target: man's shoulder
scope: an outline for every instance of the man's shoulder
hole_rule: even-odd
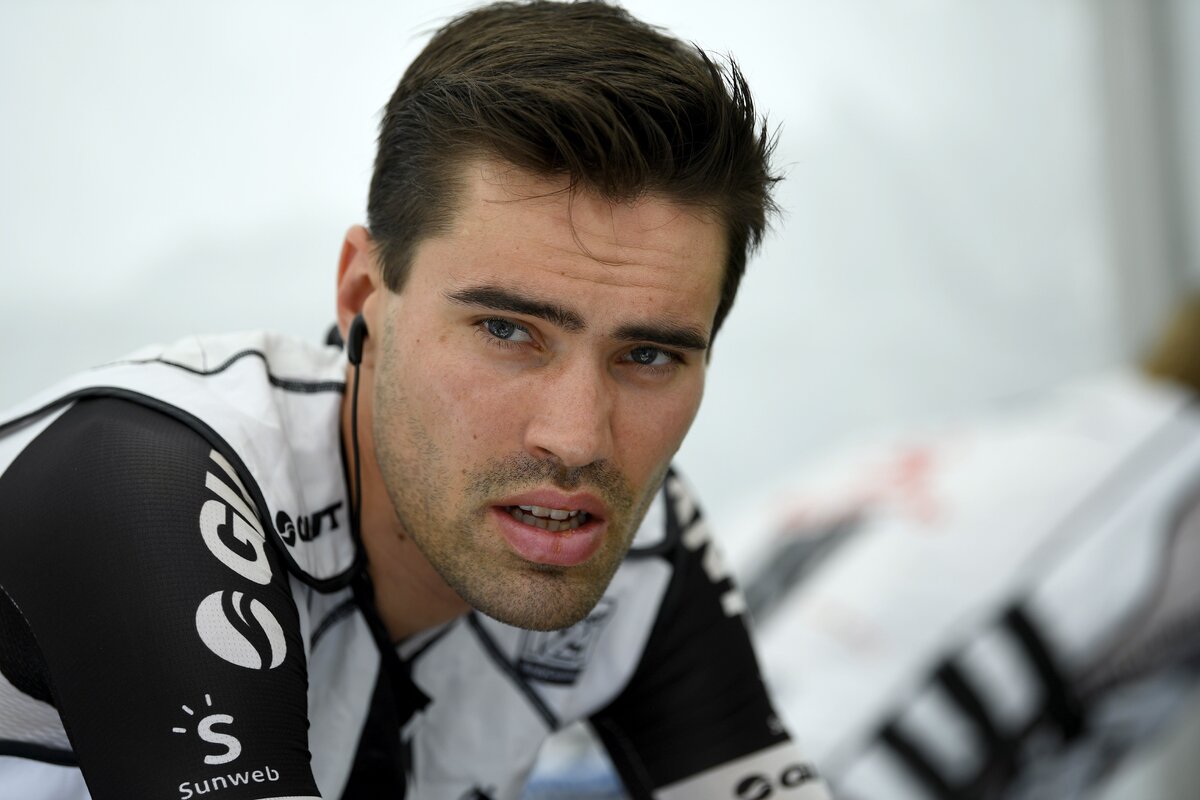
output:
[[[165,345],[154,345],[143,348],[109,365],[154,364],[181,369],[194,375],[207,376],[220,375],[242,361],[259,362],[258,368],[276,388],[325,387],[332,390],[342,391],[345,366],[344,357],[340,349],[334,346],[313,343],[302,339],[270,331],[246,331],[224,334],[188,337]]]
[[[169,345],[149,346],[108,364],[68,378],[0,418],[0,470],[59,416],[96,398],[118,398],[180,422],[229,463],[250,494],[268,532],[277,534],[290,569],[312,585],[327,589],[344,583],[355,560],[355,546],[348,532],[347,504],[341,460],[339,419],[344,390],[345,358],[336,347],[314,345],[274,333],[253,332],[218,336],[189,337]]]

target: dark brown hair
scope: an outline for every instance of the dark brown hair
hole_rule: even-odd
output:
[[[1169,320],[1149,354],[1144,360],[1143,367],[1150,375],[1179,383],[1195,393],[1200,394],[1200,293],[1193,293],[1182,300]]]
[[[714,334],[732,305],[749,253],[761,243],[769,215],[777,210],[769,192],[776,181],[769,164],[774,141],[756,113],[746,81],[732,59],[718,60],[603,2],[501,2],[466,13],[440,29],[402,77],[381,121],[378,153],[368,201],[369,226],[379,251],[385,283],[393,292],[402,290],[416,244],[424,237],[447,231],[453,220],[463,165],[472,158],[492,155],[537,175],[569,177],[571,187],[584,186],[613,201],[632,200],[651,192],[714,210],[726,226],[728,253],[720,301],[714,321]]]

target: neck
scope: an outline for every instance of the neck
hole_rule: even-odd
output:
[[[358,520],[359,535],[367,557],[367,569],[372,581],[376,608],[394,643],[422,631],[446,623],[470,610],[465,601],[444,582],[418,548],[395,514],[377,463],[371,437],[372,413],[367,368],[362,369],[363,384],[359,389],[357,431],[356,438],[352,418],[354,395],[355,368],[350,367],[347,372],[347,392],[344,397],[341,412],[341,429],[344,452],[349,456],[348,470],[352,504],[358,503],[357,491],[361,491],[361,514]],[[355,460],[361,472],[361,481],[357,479]],[[359,456],[354,458],[356,444]]]

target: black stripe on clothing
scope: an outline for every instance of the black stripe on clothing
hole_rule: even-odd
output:
[[[267,376],[270,383],[278,388],[299,393],[344,392],[346,387],[344,381],[313,381],[279,377],[270,372],[270,363],[263,352],[252,348],[248,348],[235,353],[216,367],[209,369],[198,369],[192,366],[160,358],[111,362],[108,366],[131,364],[148,364],[157,363],[176,368],[201,376],[211,376],[223,372],[241,359],[252,356],[261,359],[267,368]]]
[[[1186,662],[1200,656],[1200,639],[1193,633],[1200,629],[1200,608],[1190,591],[1200,564],[1188,560],[1187,537],[1200,536],[1200,478],[1193,468],[1186,491],[1174,499],[1169,514],[1169,523],[1160,531],[1161,546],[1155,556],[1155,576],[1133,608],[1126,612],[1120,626],[1109,635],[1106,652],[1085,670],[1079,680],[1081,699],[1092,697],[1119,683],[1136,680],[1154,670]],[[1185,610],[1179,608],[1181,599],[1186,601]]]
[[[78,762],[74,753],[70,751],[33,743],[10,740],[0,741],[0,756],[10,756],[47,763],[60,766],[78,767]]]
[[[49,673],[39,646],[26,618],[1,582],[0,585],[0,672],[19,692],[54,707],[55,703],[51,690]]]
[[[948,662],[935,673],[935,679],[955,704],[971,722],[982,740],[982,758],[975,775],[966,786],[960,788],[959,795],[965,798],[991,798],[1000,796],[1004,787],[1008,786],[1017,770],[1018,760],[1023,739],[1021,733],[1004,733],[993,719],[982,699],[982,694],[960,667]]]
[[[1001,740],[1000,734],[986,707],[981,699],[980,693],[963,672],[951,662],[946,662],[935,674],[935,679],[970,721],[989,751],[996,747]]]
[[[86,394],[85,392],[74,392],[68,395],[46,404],[34,410],[4,422],[0,423],[0,435],[5,435],[26,424],[30,423]]]
[[[901,763],[907,770],[927,791],[930,795],[941,800],[954,800],[956,794],[950,785],[934,766],[934,762],[923,749],[913,739],[901,732],[895,722],[890,722],[879,732],[879,739]]]
[[[550,730],[556,730],[561,724],[556,715],[546,704],[544,700],[531,688],[501,650],[499,646],[484,628],[476,613],[472,611],[467,616],[468,623],[490,657],[513,682],[543,719]]]
[[[1020,596],[1033,592],[1046,572],[1061,563],[1061,552],[1079,544],[1081,538],[1095,531],[1097,520],[1108,519],[1166,463],[1170,467],[1171,457],[1185,452],[1194,437],[1185,434],[1186,420],[1197,411],[1198,400],[1192,399],[1181,405],[1165,420],[1147,434],[1102,480],[1067,512],[1044,541],[1027,556],[1015,572],[1023,576],[1022,583],[1013,586],[1012,591]],[[1009,629],[1030,660],[1046,688],[1046,700],[1054,705],[1045,710],[1065,732],[1075,735],[1083,730],[1085,705],[1077,692],[1071,691],[1050,656],[1044,642],[1024,612],[1014,609],[1001,616],[1000,625]],[[869,733],[864,737],[841,744],[825,761],[826,770],[837,772],[855,760],[871,740]],[[945,652],[960,652],[966,646],[963,641],[950,639],[940,647]],[[1019,741],[1019,736],[1015,742],[1009,742],[1010,753]],[[958,625],[952,624],[946,627],[953,630]]]
[[[1045,710],[1060,729],[1065,740],[1074,739],[1082,733],[1086,724],[1084,707],[1056,663],[1048,645],[1030,616],[1018,606],[1013,608],[1005,615],[1004,625],[1011,632],[1029,661],[1043,686],[1043,699]]]
[[[387,669],[381,669],[377,675],[366,718],[360,727],[358,744],[340,800],[374,800],[381,798],[404,800],[407,794],[407,776],[413,765],[411,742],[405,743],[401,738],[403,710],[394,693],[395,685]]]
[[[409,664],[413,664],[443,638],[455,627],[457,620],[443,625],[442,629],[432,635],[414,651],[407,654],[405,659]]]
[[[352,615],[358,607],[354,598],[348,598],[334,608],[314,627],[309,648],[315,650],[320,640],[335,624]]]
[[[1054,553],[1079,544],[1079,538],[1094,532],[1100,521],[1112,518],[1131,496],[1148,482],[1149,476],[1166,466],[1171,467],[1171,457],[1184,451],[1192,441],[1192,435],[1182,435],[1180,421],[1197,411],[1197,403],[1193,400],[1182,405],[1165,421],[1152,431],[1081,500],[1065,514],[1062,520],[1037,548],[1027,555],[1017,571],[1025,576],[1025,587],[1031,587],[1044,577],[1044,573],[1062,562]]]

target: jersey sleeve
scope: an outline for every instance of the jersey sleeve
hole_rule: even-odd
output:
[[[658,555],[672,561],[673,576],[641,660],[628,686],[612,703],[590,719],[632,798],[661,800],[695,800],[780,797],[789,800],[824,800],[828,796],[813,766],[803,758],[776,715],[761,676],[743,614],[744,602],[708,533],[706,522],[675,477],[668,477],[668,528],[671,545]]]
[[[182,421],[127,399],[99,398],[78,401],[33,440],[0,477],[0,606],[1,664],[19,691],[55,706],[93,800],[216,796],[224,800],[318,797],[307,748],[307,677],[299,620],[285,568],[266,538],[243,481],[212,443]]]

